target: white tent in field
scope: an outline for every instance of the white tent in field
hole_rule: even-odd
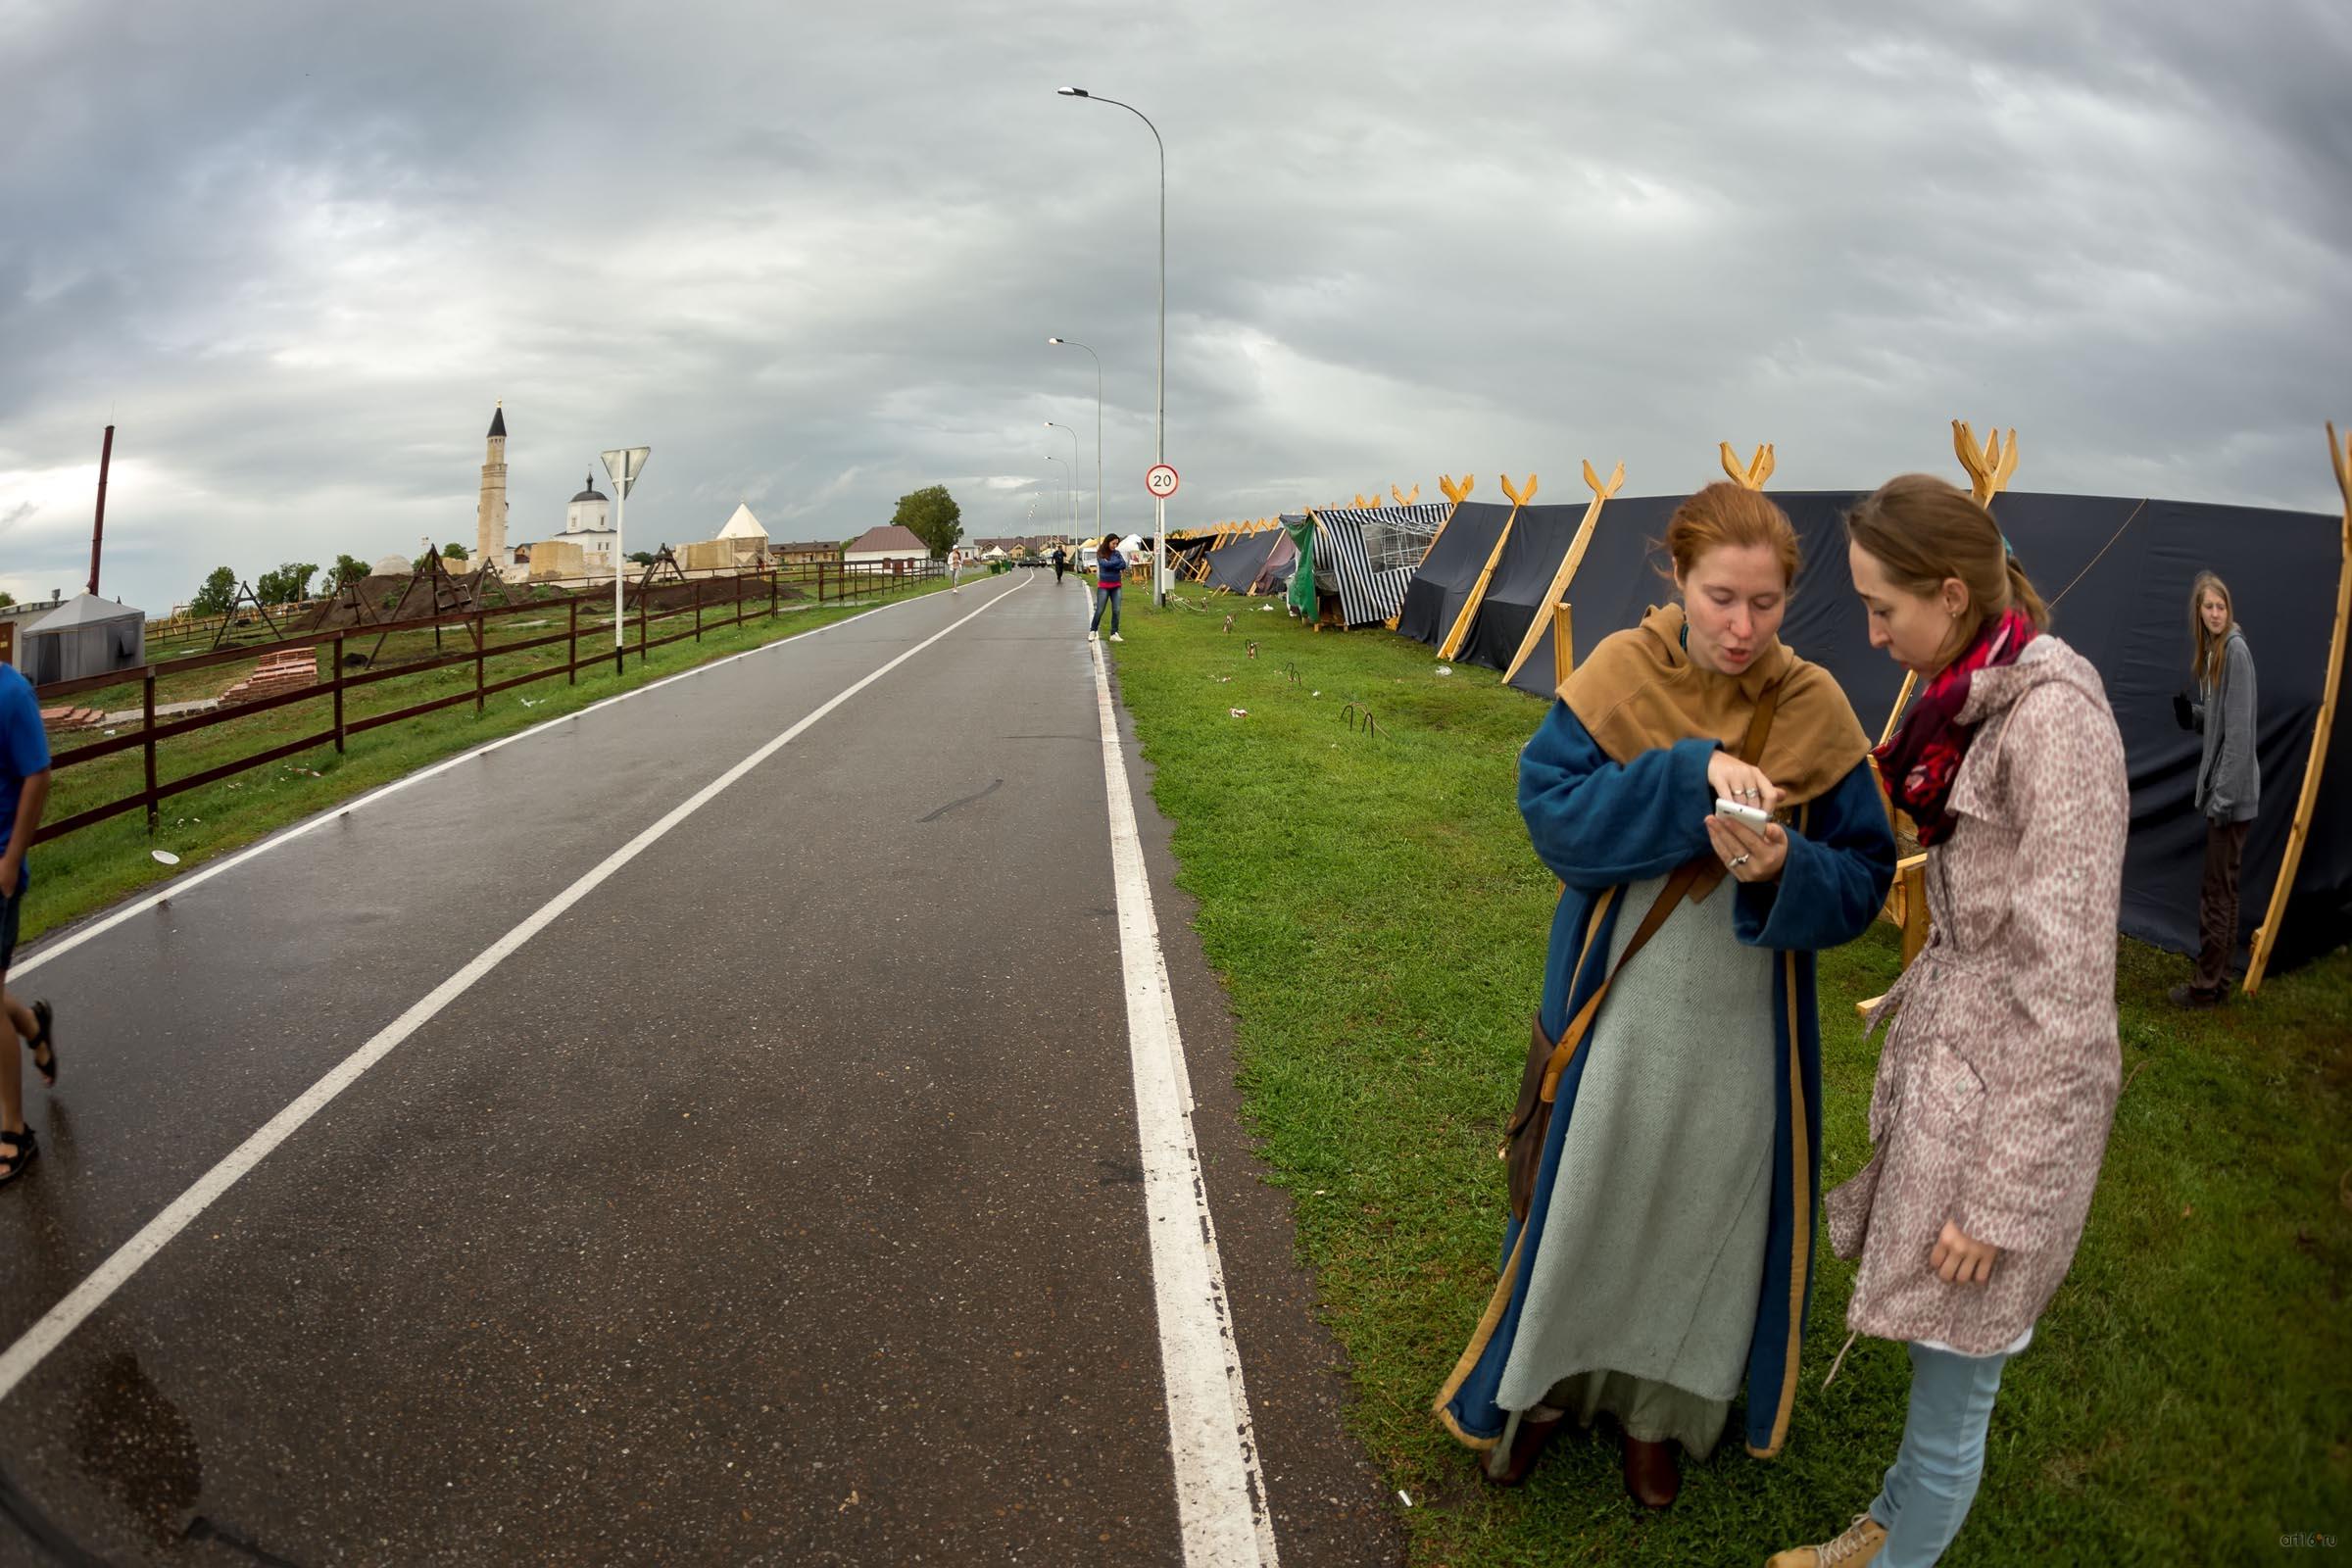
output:
[[[724,540],[743,539],[750,540],[763,547],[770,537],[745,503],[739,505],[715,537]]]

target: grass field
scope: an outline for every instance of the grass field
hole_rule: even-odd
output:
[[[24,914],[23,941],[110,905],[130,893],[256,841],[280,827],[450,756],[705,662],[822,627],[872,608],[945,588],[944,580],[843,604],[790,606],[770,620],[764,597],[742,628],[706,623],[705,637],[654,649],[642,663],[634,652],[635,624],[625,673],[616,676],[610,657],[579,670],[576,686],[557,676],[490,696],[480,715],[466,703],[350,738],[341,757],[330,743],[167,800],[154,837],[138,808],[37,847],[31,857],[35,884]],[[331,706],[322,689],[321,696],[159,742],[159,780],[168,782],[331,728]],[[46,815],[51,821],[137,791],[143,786],[142,755],[135,749],[56,771]],[[470,662],[389,680],[346,693],[346,723],[474,688]],[[564,644],[501,656],[497,646],[564,630],[566,613],[560,605],[547,612],[493,619],[487,682],[564,664]],[[214,695],[251,668],[241,663],[159,679],[158,704]],[[432,633],[411,631],[387,638],[375,667],[433,655]],[[76,706],[117,710],[139,706],[140,688],[132,683],[71,699]],[[583,658],[612,648],[610,619],[594,623],[582,615],[579,643]],[[471,649],[468,627],[443,628],[445,650]],[[653,624],[655,638],[692,627],[691,616]],[[93,738],[85,733],[50,738],[55,752]],[[170,869],[151,858],[157,848],[178,855],[182,865]],[[377,638],[354,635],[346,651],[371,651]]]
[[[1729,1440],[1665,1515],[1649,1517],[1623,1496],[1613,1443],[1563,1438],[1524,1491],[1492,1494],[1428,1410],[1492,1288],[1504,1203],[1497,1130],[1516,1086],[1554,894],[1515,811],[1515,755],[1544,710],[1481,668],[1440,669],[1424,648],[1381,631],[1321,635],[1228,597],[1208,611],[1132,607],[1116,663],[1207,952],[1236,1008],[1246,1102],[1273,1179],[1294,1194],[1300,1248],[1352,1367],[1352,1427],[1393,1486],[1408,1494],[1413,1561],[1426,1564],[1740,1563],[1834,1533],[1868,1502],[1900,1438],[1909,1370],[1901,1346],[1862,1340],[1826,1392],[1821,1383],[1842,1341],[1852,1266],[1827,1258],[1817,1291],[1792,1439],[1780,1460],[1759,1464]],[[2288,1534],[2352,1535],[2352,1143],[2347,1131],[2352,952],[2270,980],[2259,1000],[2184,1016],[2163,1001],[2186,961],[2127,941],[2119,966],[2125,1088],[2091,1222],[2075,1269],[2003,1385],[1981,1499],[1949,1561],[1986,1564],[2270,1562]],[[1822,960],[1828,1182],[1860,1166],[1876,1047],[1863,1045],[1852,1007],[1898,972],[1894,932],[1886,927]]]

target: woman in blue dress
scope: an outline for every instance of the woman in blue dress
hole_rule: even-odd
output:
[[[1513,1212],[1504,1230],[1502,1278],[1436,1406],[1450,1432],[1487,1455],[1488,1479],[1516,1485],[1562,1424],[1612,1415],[1623,1435],[1626,1485],[1640,1501],[1662,1508],[1680,1489],[1676,1448],[1707,1458],[1743,1392],[1745,1446],[1762,1458],[1786,1441],[1814,1269],[1821,1097],[1814,954],[1861,935],[1882,907],[1893,873],[1894,842],[1862,729],[1835,680],[1783,646],[1777,634],[1800,558],[1788,518],[1762,494],[1718,482],[1684,503],[1665,534],[1679,600],[1605,640],[1571,677],[1521,759],[1520,802],[1536,852],[1562,882],[1520,1111]],[[1715,811],[1722,799],[1774,814],[1760,827]],[[1547,1098],[1549,1123],[1527,1116]]]

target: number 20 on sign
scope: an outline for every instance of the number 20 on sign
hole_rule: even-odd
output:
[[[1153,466],[1147,472],[1147,489],[1155,497],[1163,500],[1174,494],[1178,490],[1179,478],[1176,469],[1162,463]]]

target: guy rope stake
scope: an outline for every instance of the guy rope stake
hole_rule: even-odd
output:
[[[2340,538],[2339,577],[2327,675],[2301,789],[2283,856],[2262,924],[2256,932],[2243,989],[2249,997],[2258,994],[2291,893],[2316,808],[2339,698],[2348,635],[2352,635],[2352,443],[2339,439],[2331,422],[2327,425],[2330,462],[2345,504]]]

